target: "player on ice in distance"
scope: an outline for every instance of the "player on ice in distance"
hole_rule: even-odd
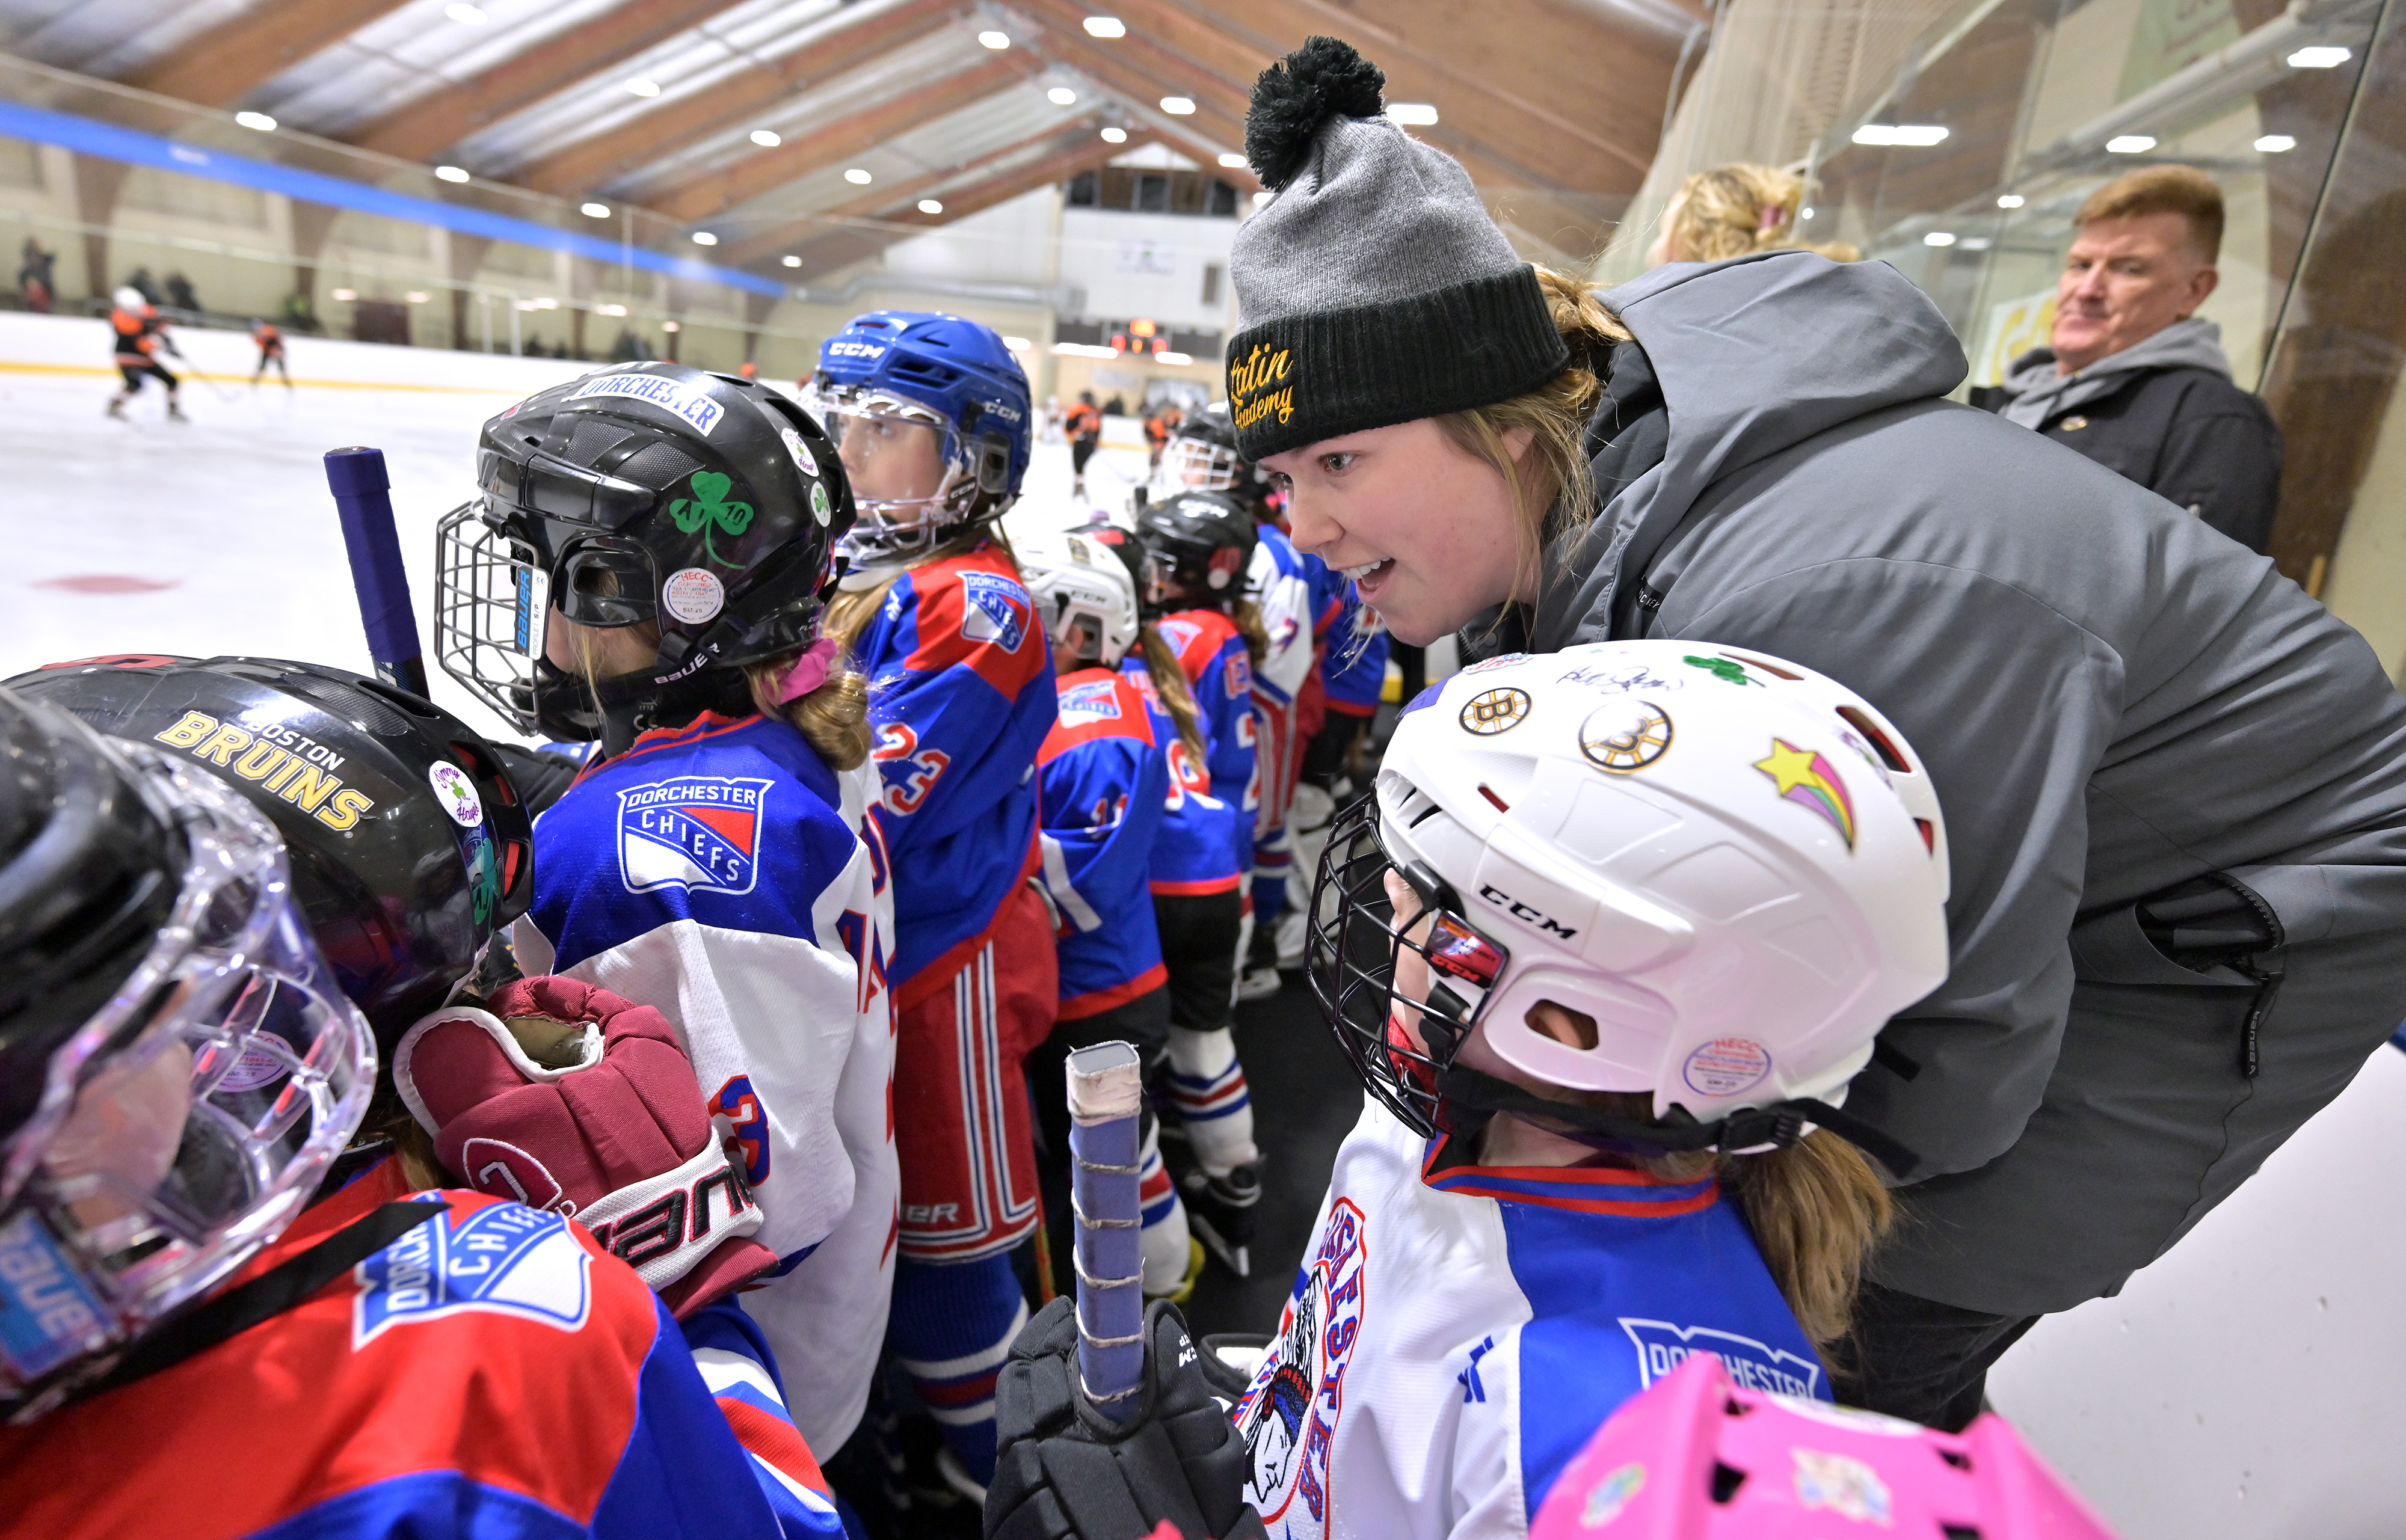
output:
[[[125,406],[138,394],[147,379],[157,378],[166,393],[168,417],[177,421],[188,420],[180,408],[180,380],[157,360],[160,350],[176,353],[176,346],[156,309],[138,290],[127,286],[114,292],[109,318],[114,339],[114,362],[122,376],[122,387],[106,403],[107,416],[123,418]]]
[[[1886,1189],[1852,1137],[1901,1169],[1912,1159],[1839,1109],[1888,1017],[1934,987],[1946,972],[1946,844],[1936,797],[1909,745],[1850,691],[1777,661],[1678,643],[1627,643],[1489,661],[1422,695],[1397,727],[1373,796],[1339,820],[1323,860],[1311,972],[1333,1027],[1373,1098],[1337,1154],[1323,1213],[1273,1346],[1235,1414],[1253,1455],[1249,1496],[1276,1534],[1522,1534],[1557,1474],[1612,1408],[1697,1352],[1720,1357],[1741,1386],[1827,1400],[1826,1351],[1843,1336],[1862,1259],[1888,1216]]]
[[[896,949],[890,969],[899,1042],[894,1099],[903,1191],[890,1345],[944,1433],[941,1470],[949,1489],[974,1502],[993,1465],[992,1381],[1027,1309],[1008,1254],[1038,1227],[1040,1208],[1023,1060],[1050,1035],[1059,996],[1052,916],[1038,888],[1036,756],[1055,717],[1051,653],[996,521],[1015,501],[1030,457],[1032,404],[1024,373],[997,332],[973,321],[932,312],[882,311],[860,315],[823,346],[809,401],[836,439],[860,513],[842,549],[852,566],[828,607],[827,632],[850,645],[870,683],[870,711],[883,792],[874,812],[898,871]]]
[[[141,657],[60,666],[0,690],[0,1504],[12,1533],[55,1536],[474,1536],[539,1533],[638,1536],[833,1534],[836,1516],[796,1434],[740,1388],[715,1400],[677,1322],[638,1273],[565,1218],[474,1192],[420,1193],[449,1181],[399,1096],[389,1059],[421,1011],[439,1009],[527,896],[526,819],[487,743],[431,704],[338,671],[263,660]],[[425,1068],[474,1117],[478,1080],[530,1089],[476,1041],[422,1043]],[[716,1229],[673,1259],[722,1292],[771,1260],[726,1227],[734,1207],[720,1203]],[[734,1184],[685,1069],[685,1105],[660,1101],[724,1193]],[[623,1023],[544,1022],[573,1042],[624,1038]],[[541,1143],[535,1125],[508,1112],[490,1125],[515,1146]],[[562,1060],[561,1079],[613,1070]]]
[[[538,820],[533,898],[514,937],[522,966],[587,982],[661,1012],[680,1032],[713,1112],[745,1152],[745,1177],[766,1218],[756,1238],[778,1256],[779,1276],[743,1296],[792,1392],[791,1415],[816,1454],[830,1458],[862,1417],[890,1293],[898,1180],[886,1105],[894,1055],[884,976],[891,953],[889,869],[866,808],[873,798],[861,682],[819,632],[820,604],[851,499],[831,443],[809,415],[769,388],[669,363],[603,370],[536,394],[487,422],[478,452],[479,498],[442,521],[437,644],[444,668],[526,732],[600,742],[601,756]]]
[[[1260,1198],[1260,1164],[1248,1088],[1231,1033],[1236,976],[1246,936],[1243,883],[1252,867],[1260,779],[1252,694],[1253,667],[1264,652],[1260,615],[1245,595],[1242,582],[1257,541],[1253,518],[1224,493],[1186,492],[1146,506],[1138,516],[1136,538],[1145,556],[1145,613],[1178,662],[1206,735],[1211,798],[1223,805],[1224,853],[1172,851],[1191,868],[1167,879],[1157,870],[1153,886],[1172,989],[1170,1102],[1196,1165],[1180,1176],[1191,1223],[1214,1254],[1239,1277],[1249,1274],[1253,1211]]]

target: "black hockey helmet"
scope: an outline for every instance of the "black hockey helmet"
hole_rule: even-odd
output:
[[[149,744],[232,784],[274,823],[289,855],[293,897],[343,992],[361,1009],[388,1051],[416,1019],[441,1005],[454,984],[471,971],[487,941],[524,911],[531,893],[531,818],[490,743],[439,706],[373,678],[317,665],[262,658],[121,656],[50,665],[0,685],[68,712],[106,735]]]
[[[377,1050],[368,1020],[341,991],[298,909],[283,841],[231,777],[170,746],[107,738],[57,705],[0,686],[0,1271],[16,1307],[0,1336],[0,1415],[21,1422],[106,1373],[135,1337],[207,1293],[275,1239],[310,1199],[361,1123],[374,1094]],[[434,789],[421,787],[407,818],[432,820]]]
[[[776,390],[754,382],[666,362],[609,368],[538,393],[486,422],[478,449],[479,499],[447,515],[438,529],[437,651],[442,668],[523,731],[573,740],[604,738],[615,753],[647,727],[679,724],[705,707],[749,711],[738,668],[808,644],[833,570],[833,550],[854,520],[854,502],[833,443],[809,413]],[[637,673],[588,683],[545,658],[545,628],[553,608],[573,623],[602,629],[656,623],[660,636],[658,662]]]
[[[1235,499],[1224,493],[1188,491],[1147,506],[1139,514],[1137,534],[1148,558],[1145,593],[1149,603],[1200,602],[1224,608],[1242,595],[1245,576],[1258,538],[1253,518]]]
[[[1164,449],[1158,479],[1168,496],[1182,489],[1225,492],[1237,498],[1256,519],[1267,516],[1267,501],[1270,488],[1268,475],[1240,454],[1229,405],[1223,400],[1185,415]]]

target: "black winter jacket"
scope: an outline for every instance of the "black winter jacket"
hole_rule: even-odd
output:
[[[2195,366],[2136,371],[2122,387],[2107,396],[2082,403],[2045,421],[2041,432],[2200,516],[2209,525],[2258,554],[2265,551],[2276,516],[2284,451],[2279,431],[2260,399],[2212,371]],[[1971,403],[1997,413],[2013,398],[2007,387],[1974,388]]]

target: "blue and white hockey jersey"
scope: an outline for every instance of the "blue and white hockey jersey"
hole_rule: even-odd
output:
[[[1234,891],[1240,883],[1247,867],[1236,858],[1226,832],[1236,813],[1226,801],[1214,794],[1210,770],[1210,724],[1197,721],[1206,752],[1199,761],[1190,756],[1174,721],[1162,704],[1151,674],[1140,657],[1132,651],[1122,671],[1145,700],[1151,724],[1168,768],[1164,817],[1155,836],[1149,866],[1150,889],[1155,895],[1196,896]]]
[[[1155,622],[1158,631],[1179,661],[1207,731],[1209,770],[1214,796],[1230,808],[1228,839],[1237,871],[1251,869],[1254,816],[1261,801],[1256,748],[1257,723],[1252,705],[1252,662],[1243,638],[1229,616],[1217,610],[1198,608],[1175,613]]]
[[[898,890],[893,981],[899,1008],[915,1005],[914,984],[927,990],[946,984],[992,926],[1004,898],[1036,870],[1035,758],[1054,717],[1054,679],[1049,645],[1010,558],[991,542],[895,575],[880,608],[853,643],[870,685],[870,714],[884,792],[876,812],[892,857],[910,879]],[[863,572],[846,582],[885,581],[882,573]]]
[[[1061,1021],[1098,1014],[1161,987],[1167,979],[1147,884],[1152,850],[1167,810],[1169,766],[1155,739],[1145,698],[1127,676],[1096,666],[1059,680],[1056,723],[1039,754],[1043,877],[1063,920],[1058,947]]]
[[[787,722],[704,713],[685,727],[643,734],[627,753],[591,768],[537,822],[534,898],[513,932],[521,967],[583,980],[659,1010],[678,1028],[720,1128],[740,1143],[764,1221],[755,1238],[780,1255],[782,1274],[742,1296],[795,1393],[787,1408],[813,1450],[830,1455],[859,1420],[885,1322],[900,1194],[888,1096],[895,1055],[888,975],[893,902],[880,835],[867,810],[877,783],[870,767],[838,775]]]
[[[1740,1219],[1710,1180],[1670,1186],[1626,1168],[1484,1167],[1454,1161],[1444,1139],[1423,1140],[1373,1102],[1337,1152],[1322,1220],[1281,1321],[1278,1338],[1234,1414],[1251,1458],[1247,1492],[1275,1540],[1349,1534],[1400,1540],[1522,1535],[1555,1477],[1614,1408],[1693,1352],[1715,1353],[1741,1385],[1828,1400],[1825,1370],[1778,1292]]]

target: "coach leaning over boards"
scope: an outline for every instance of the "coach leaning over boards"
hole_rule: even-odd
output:
[[[1956,1428],[1976,1412],[1987,1366],[2038,1317],[2111,1292],[2174,1242],[2347,1083],[2406,1011],[2406,708],[2361,639],[2251,553],[2169,502],[2039,435],[1944,399],[1967,371],[1959,344],[1929,300],[1885,263],[1839,266],[1801,251],[1664,267],[1600,298],[1518,261],[1457,163],[1379,117],[1380,75],[1342,45],[1317,38],[1256,85],[1247,151],[1276,197],[1239,230],[1231,266],[1240,310],[1228,382],[1244,455],[1289,481],[1295,542],[1349,572],[1399,641],[1422,644],[1458,628],[1474,655],[1639,636],[1684,638],[1798,660],[1861,691],[1911,738],[1933,771],[1952,844],[1951,978],[1891,1024],[1847,1103],[1919,1153],[1902,1223],[1873,1260],[1842,1396]]]

